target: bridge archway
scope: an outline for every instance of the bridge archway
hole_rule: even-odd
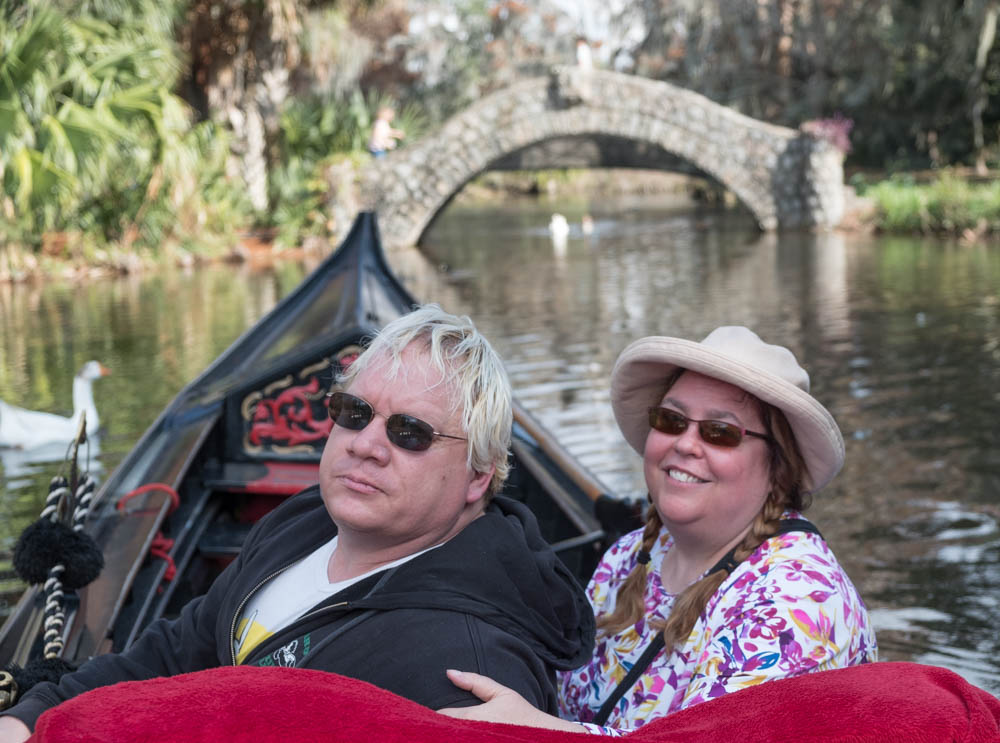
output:
[[[745,205],[763,230],[836,226],[844,212],[843,155],[827,141],[799,131],[758,121],[673,84],[611,72],[558,66],[546,77],[529,79],[489,95],[447,121],[440,129],[372,164],[363,175],[362,192],[366,206],[377,210],[384,243],[389,247],[414,245],[442,207],[472,178],[495,167],[529,169],[558,166],[550,151],[569,141],[575,167],[645,167],[705,174],[719,182]]]

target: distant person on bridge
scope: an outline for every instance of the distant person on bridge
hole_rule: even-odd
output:
[[[589,70],[593,69],[593,60],[591,47],[585,36],[578,36],[576,40],[576,56],[577,66],[583,69]]]
[[[368,145],[369,152],[376,158],[382,158],[387,151],[396,148],[398,140],[405,137],[405,133],[401,130],[392,127],[392,122],[396,116],[393,108],[384,105],[378,111],[372,130]]]
[[[811,495],[831,481],[843,464],[845,443],[831,414],[809,392],[809,376],[788,349],[766,343],[746,327],[721,327],[700,342],[657,336],[636,340],[620,354],[611,376],[611,401],[617,422],[627,442],[642,455],[650,503],[644,528],[626,535],[608,550],[592,577],[587,591],[597,619],[598,641],[593,657],[583,667],[561,674],[560,718],[544,714],[488,677],[449,670],[451,680],[487,702],[478,707],[442,711],[450,716],[579,731],[617,735],[674,712],[762,682],[876,661],[876,639],[861,597],[817,529],[800,515]]]

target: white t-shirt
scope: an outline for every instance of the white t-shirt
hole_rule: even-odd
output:
[[[288,568],[271,580],[248,601],[237,623],[233,642],[237,663],[242,664],[253,649],[286,626],[292,623],[328,597],[373,574],[405,563],[435,547],[429,548],[384,565],[356,577],[336,582],[330,582],[327,576],[329,562],[337,546],[338,539],[334,538]]]

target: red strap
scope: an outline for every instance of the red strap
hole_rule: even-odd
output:
[[[168,563],[163,576],[163,581],[172,581],[176,574],[176,565],[169,552],[174,545],[174,540],[165,537],[161,531],[156,534],[151,543],[149,551],[150,556],[164,560]],[[167,493],[171,500],[171,504],[168,514],[174,511],[180,506],[180,498],[175,489],[163,483],[150,483],[136,488],[121,498],[115,506],[122,512],[127,501],[141,494],[157,490]],[[162,585],[157,589],[162,592]]]
[[[124,510],[124,506],[127,501],[139,495],[147,492],[159,490],[167,493],[171,500],[171,505],[169,513],[173,513],[180,505],[180,498],[177,492],[171,487],[163,483],[151,483],[140,486],[128,493],[119,500],[116,506],[118,510]]]
[[[174,547],[174,540],[164,536],[162,532],[158,532],[151,544],[149,552],[150,556],[162,559],[167,562],[167,566],[163,576],[163,581],[172,581],[176,574],[176,564],[168,551]]]

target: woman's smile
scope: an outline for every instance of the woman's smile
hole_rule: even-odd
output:
[[[708,480],[703,479],[683,470],[673,467],[669,467],[667,470],[667,475],[672,479],[684,483],[694,483],[699,484],[708,482]]]

